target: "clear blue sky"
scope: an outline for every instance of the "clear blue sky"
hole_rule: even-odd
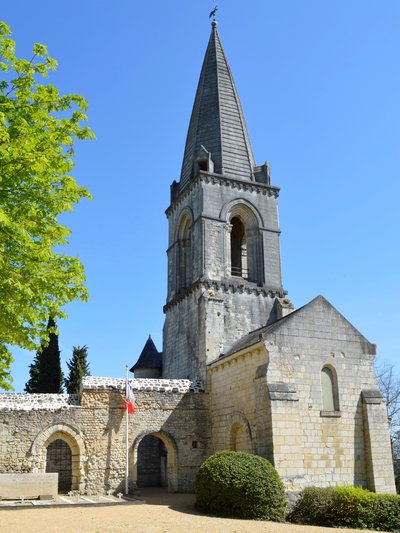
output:
[[[377,343],[380,357],[395,364],[399,358],[400,301],[399,275],[400,117],[400,2],[396,0],[280,0],[219,0],[219,32],[236,81],[257,162],[270,160],[273,184],[281,187],[280,203],[281,245],[284,287],[297,308],[321,293],[371,341]],[[58,324],[64,369],[73,345],[88,345],[92,375],[123,376],[125,364],[134,364],[150,332],[161,350],[166,281],[167,221],[163,211],[168,207],[170,182],[178,179],[191,109],[210,30],[208,15],[213,3],[207,0],[155,0],[151,2],[75,0],[66,2],[13,0],[2,5],[1,18],[11,25],[19,56],[29,56],[33,42],[47,43],[50,54],[59,61],[59,70],[49,79],[63,91],[81,93],[90,101],[89,117],[98,140],[77,145],[75,176],[80,184],[88,186],[96,199],[83,202],[65,219],[73,232],[67,252],[79,256],[86,267],[90,303],[74,303],[67,308],[69,319]],[[14,350],[16,361],[12,368],[16,390],[22,392],[34,354]]]

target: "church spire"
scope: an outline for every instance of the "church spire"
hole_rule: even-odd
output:
[[[180,181],[181,187],[185,186],[196,173],[197,168],[243,180],[254,180],[254,170],[255,164],[242,109],[233,79],[219,36],[217,28],[217,22],[213,20],[211,34],[202,68],[188,131]],[[210,166],[204,168],[196,163],[200,160],[204,160],[204,154],[208,154]]]

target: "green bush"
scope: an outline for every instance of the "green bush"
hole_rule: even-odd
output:
[[[396,495],[373,493],[359,487],[340,486],[332,488],[320,488],[312,487],[304,489],[294,508],[288,517],[291,522],[336,527],[345,527],[400,532],[400,496]]]
[[[286,500],[283,484],[275,468],[265,458],[242,452],[221,451],[216,453],[207,459],[201,466],[197,474],[195,487],[196,497],[196,508],[203,512],[220,516],[268,520],[281,522],[285,520]]]
[[[333,506],[333,488],[327,488],[309,487],[304,489],[288,517],[289,520],[296,523],[305,524],[310,524],[324,526],[330,525],[330,520],[329,513]]]

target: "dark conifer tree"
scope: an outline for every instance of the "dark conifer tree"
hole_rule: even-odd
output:
[[[47,346],[42,346],[40,351],[36,355],[33,363],[30,367],[30,378],[25,387],[26,392],[49,393],[59,393],[63,392],[63,385],[64,379],[61,367],[60,353],[58,343],[58,335],[50,331],[49,336],[49,342]],[[56,327],[54,320],[49,318],[47,329]]]
[[[28,381],[25,385],[25,392],[30,393],[39,393],[38,387],[39,383],[39,370],[40,352],[37,352],[34,359],[33,363],[29,367],[29,375],[30,377]]]
[[[90,375],[89,366],[87,359],[88,353],[88,349],[86,345],[82,347],[73,347],[73,351],[71,359],[67,364],[69,370],[69,374],[65,382],[66,389],[69,394],[79,394],[82,380],[84,376]]]

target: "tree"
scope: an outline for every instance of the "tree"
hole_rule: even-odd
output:
[[[30,393],[35,393],[39,392],[38,388],[39,382],[39,375],[40,355],[41,351],[37,351],[33,363],[29,365],[29,373],[30,377],[28,381],[25,385],[25,392]]]
[[[400,492],[400,377],[396,373],[393,365],[386,363],[382,363],[377,366],[376,371],[380,390],[386,403],[392,444],[393,461],[396,481],[397,491]]]
[[[69,374],[65,382],[66,389],[69,394],[79,394],[82,380],[84,376],[90,375],[89,366],[87,359],[88,353],[88,349],[86,345],[82,347],[73,347],[73,351],[71,359],[67,364],[69,370]]]
[[[91,197],[86,188],[80,187],[71,175],[75,140],[93,138],[91,130],[81,124],[86,118],[87,101],[82,97],[74,94],[61,95],[55,85],[38,83],[57,67],[57,62],[48,56],[46,46],[36,43],[33,47],[33,55],[30,60],[18,59],[15,54],[15,42],[10,38],[11,32],[7,24],[0,22],[0,137],[0,388],[10,389],[12,379],[8,370],[12,359],[8,345],[15,345],[30,350],[37,350],[48,337],[46,325],[49,316],[65,318],[64,305],[75,299],[87,300],[83,267],[79,259],[54,252],[54,248],[67,243],[70,231],[58,222],[58,216],[71,209],[81,199]]]
[[[58,342],[58,335],[56,331],[56,326],[54,320],[50,318],[47,326],[49,341],[43,344],[40,350],[36,354],[34,362],[30,367],[30,380],[26,383],[25,388],[26,392],[35,393],[62,393],[64,380],[63,373],[61,369],[61,364],[59,347]]]

